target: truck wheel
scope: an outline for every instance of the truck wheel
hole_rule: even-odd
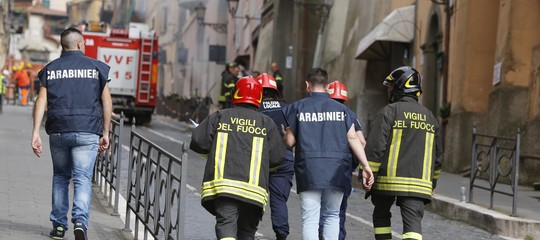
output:
[[[152,118],[152,113],[143,113],[145,114],[141,114],[136,117],[136,123],[137,125],[146,124],[150,123]]]

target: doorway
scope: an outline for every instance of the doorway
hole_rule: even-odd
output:
[[[422,77],[423,98],[422,102],[427,108],[431,110],[436,117],[440,116],[441,96],[440,98],[441,88],[441,76],[443,64],[443,54],[441,51],[442,37],[442,33],[440,30],[440,25],[438,13],[434,13],[430,18],[428,31],[425,43],[422,46],[424,63]]]

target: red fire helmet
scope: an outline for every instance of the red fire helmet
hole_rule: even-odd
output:
[[[273,76],[270,75],[266,73],[263,73],[255,79],[261,84],[263,88],[269,88],[278,91],[277,84]]]
[[[334,81],[328,85],[328,93],[329,93],[331,98],[334,99],[339,100],[348,101],[347,91],[347,87],[342,83],[339,81]]]
[[[262,100],[263,90],[262,85],[251,76],[240,78],[236,84],[234,93],[232,101],[233,104],[237,104],[246,103],[251,104],[259,108]]]

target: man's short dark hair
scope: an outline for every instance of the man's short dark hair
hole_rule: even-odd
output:
[[[71,27],[62,32],[61,35],[61,44],[63,49],[73,49],[76,44],[70,36],[73,34],[76,34],[81,36],[82,37],[83,36],[81,31],[75,28]]]
[[[319,85],[326,86],[328,83],[328,76],[327,71],[321,68],[317,67],[315,68],[313,68],[307,71],[306,81],[313,85]]]

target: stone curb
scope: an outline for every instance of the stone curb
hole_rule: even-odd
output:
[[[532,237],[536,239],[540,238],[540,221],[516,217],[512,217],[498,212],[481,207],[477,205],[459,201],[442,195],[434,195],[431,204],[427,205],[427,208],[431,211],[453,220],[458,220],[483,229],[493,234],[507,237],[523,239],[526,237]]]

